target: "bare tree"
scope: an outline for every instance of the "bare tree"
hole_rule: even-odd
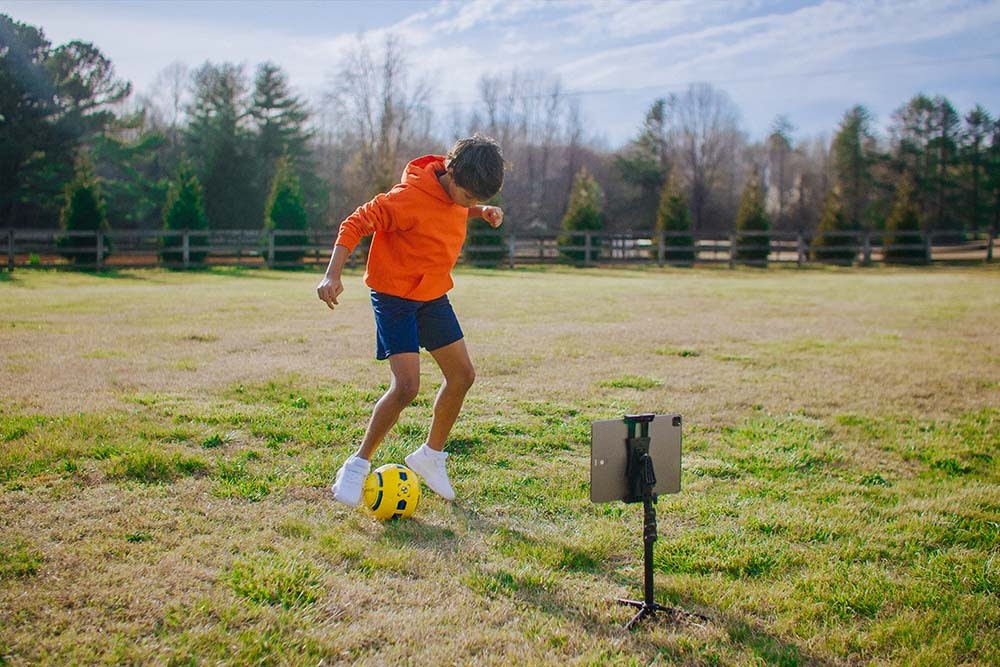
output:
[[[176,61],[159,72],[152,82],[149,94],[145,97],[153,106],[153,112],[166,126],[166,135],[172,148],[178,145],[179,138],[179,129],[184,111],[188,104],[192,78],[187,65],[180,61]]]
[[[704,231],[709,224],[722,228],[730,227],[739,191],[733,189],[741,148],[746,142],[745,135],[739,128],[739,113],[737,107],[725,93],[706,83],[691,84],[685,94],[671,95],[668,101],[672,144],[676,153],[673,161],[687,185],[693,221],[693,232]],[[714,206],[719,214],[712,217]]]
[[[369,195],[388,190],[396,181],[405,158],[404,147],[430,135],[430,113],[427,107],[432,88],[426,79],[410,81],[409,66],[404,57],[405,48],[397,37],[390,35],[385,40],[381,53],[376,56],[362,39],[339,66],[325,99],[334,111],[337,124],[345,140],[353,145],[354,166]]]
[[[483,120],[487,132],[499,142],[501,146],[510,147],[515,140],[522,139],[516,114],[517,102],[520,91],[520,76],[518,70],[513,70],[506,79],[501,75],[484,75],[479,82],[480,94],[483,104],[485,116]]]
[[[550,175],[549,171],[554,145],[557,142],[562,113],[561,81],[542,75],[538,75],[526,78],[521,102],[525,148],[525,168],[529,190],[529,204],[536,217],[540,217],[547,198]]]
[[[800,142],[791,155],[793,167],[793,183],[788,204],[788,212],[793,227],[800,234],[809,235],[816,229],[819,223],[821,209],[831,186],[831,163],[829,143],[823,136],[808,142]]]
[[[516,69],[505,75],[493,74],[483,76],[479,83],[482,106],[481,126],[477,128],[491,135],[499,141],[507,158],[516,168],[508,175],[504,188],[507,198],[509,228],[513,229],[520,225],[539,226],[561,219],[566,198],[549,196],[554,189],[562,196],[566,185],[562,179],[562,168],[556,166],[564,119],[568,116],[560,79],[541,71],[521,71]]]
[[[771,132],[767,139],[768,155],[768,171],[769,197],[774,203],[774,228],[781,229],[785,223],[787,203],[790,196],[794,178],[791,161],[792,145],[791,134],[795,128],[786,116],[780,115],[772,123]]]
[[[584,131],[579,99],[573,97],[569,102],[566,116],[565,137],[564,141],[566,148],[566,168],[562,171],[566,176],[564,187],[559,190],[564,193],[563,198],[568,201],[572,186],[572,176],[577,173],[581,165],[581,150],[584,138]]]

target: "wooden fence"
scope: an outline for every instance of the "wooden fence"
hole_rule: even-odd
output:
[[[821,247],[817,239],[793,233],[764,232],[722,236],[662,233],[657,236],[580,231],[569,234],[522,235],[497,231],[477,234],[468,239],[460,262],[471,265],[509,267],[544,264],[566,264],[588,266],[619,264],[682,265],[854,264],[867,265],[889,261],[916,263],[981,263],[994,261],[996,242],[995,234],[969,234],[957,239],[955,232],[924,235],[918,243],[887,243],[878,234],[839,232]],[[335,237],[334,231],[293,232],[249,230],[68,232],[8,229],[0,234],[0,258],[6,257],[7,270],[32,267],[101,270],[153,267],[184,269],[218,266],[257,266],[275,268],[326,266]],[[364,262],[368,241],[363,241],[351,258],[352,265]],[[754,254],[739,252],[752,242]]]

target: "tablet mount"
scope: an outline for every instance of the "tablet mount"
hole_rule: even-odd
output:
[[[666,612],[677,618],[693,617],[707,621],[706,617],[675,608],[659,605],[654,598],[653,546],[658,537],[655,504],[657,496],[654,490],[657,484],[653,457],[650,451],[651,439],[649,433],[649,425],[657,416],[653,414],[638,414],[624,416],[628,436],[625,441],[627,451],[626,472],[628,492],[622,500],[627,503],[643,502],[644,511],[643,536],[644,548],[644,596],[642,600],[618,598],[617,603],[638,608],[637,612],[624,628],[631,629],[645,617],[654,615],[658,612]],[[680,428],[680,415],[673,415],[672,426]]]

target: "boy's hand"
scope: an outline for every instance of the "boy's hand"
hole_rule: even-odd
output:
[[[496,229],[502,224],[503,218],[503,212],[501,208],[494,206],[482,206],[480,217],[486,221],[492,228]]]
[[[325,302],[332,311],[339,302],[337,300],[344,288],[340,278],[333,278],[325,275],[316,288],[319,299]]]

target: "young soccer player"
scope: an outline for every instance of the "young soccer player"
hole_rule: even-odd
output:
[[[451,501],[455,496],[446,471],[444,445],[476,376],[462,332],[446,293],[453,287],[451,273],[465,240],[467,219],[479,216],[496,229],[502,223],[503,213],[499,207],[482,205],[501,190],[505,164],[497,142],[479,134],[457,142],[445,156],[428,155],[409,162],[398,185],[358,208],[341,226],[326,273],[317,287],[317,296],[333,310],[343,289],[341,271],[360,238],[373,233],[364,280],[370,289],[376,324],[376,358],[389,361],[391,383],[385,394],[377,401],[360,447],[339,469],[331,489],[336,500],[354,506],[360,502],[364,480],[369,473],[372,456],[405,407],[413,401],[419,390],[419,347],[426,348],[445,375],[433,406],[433,415],[426,442],[405,458],[406,463],[434,492]]]

